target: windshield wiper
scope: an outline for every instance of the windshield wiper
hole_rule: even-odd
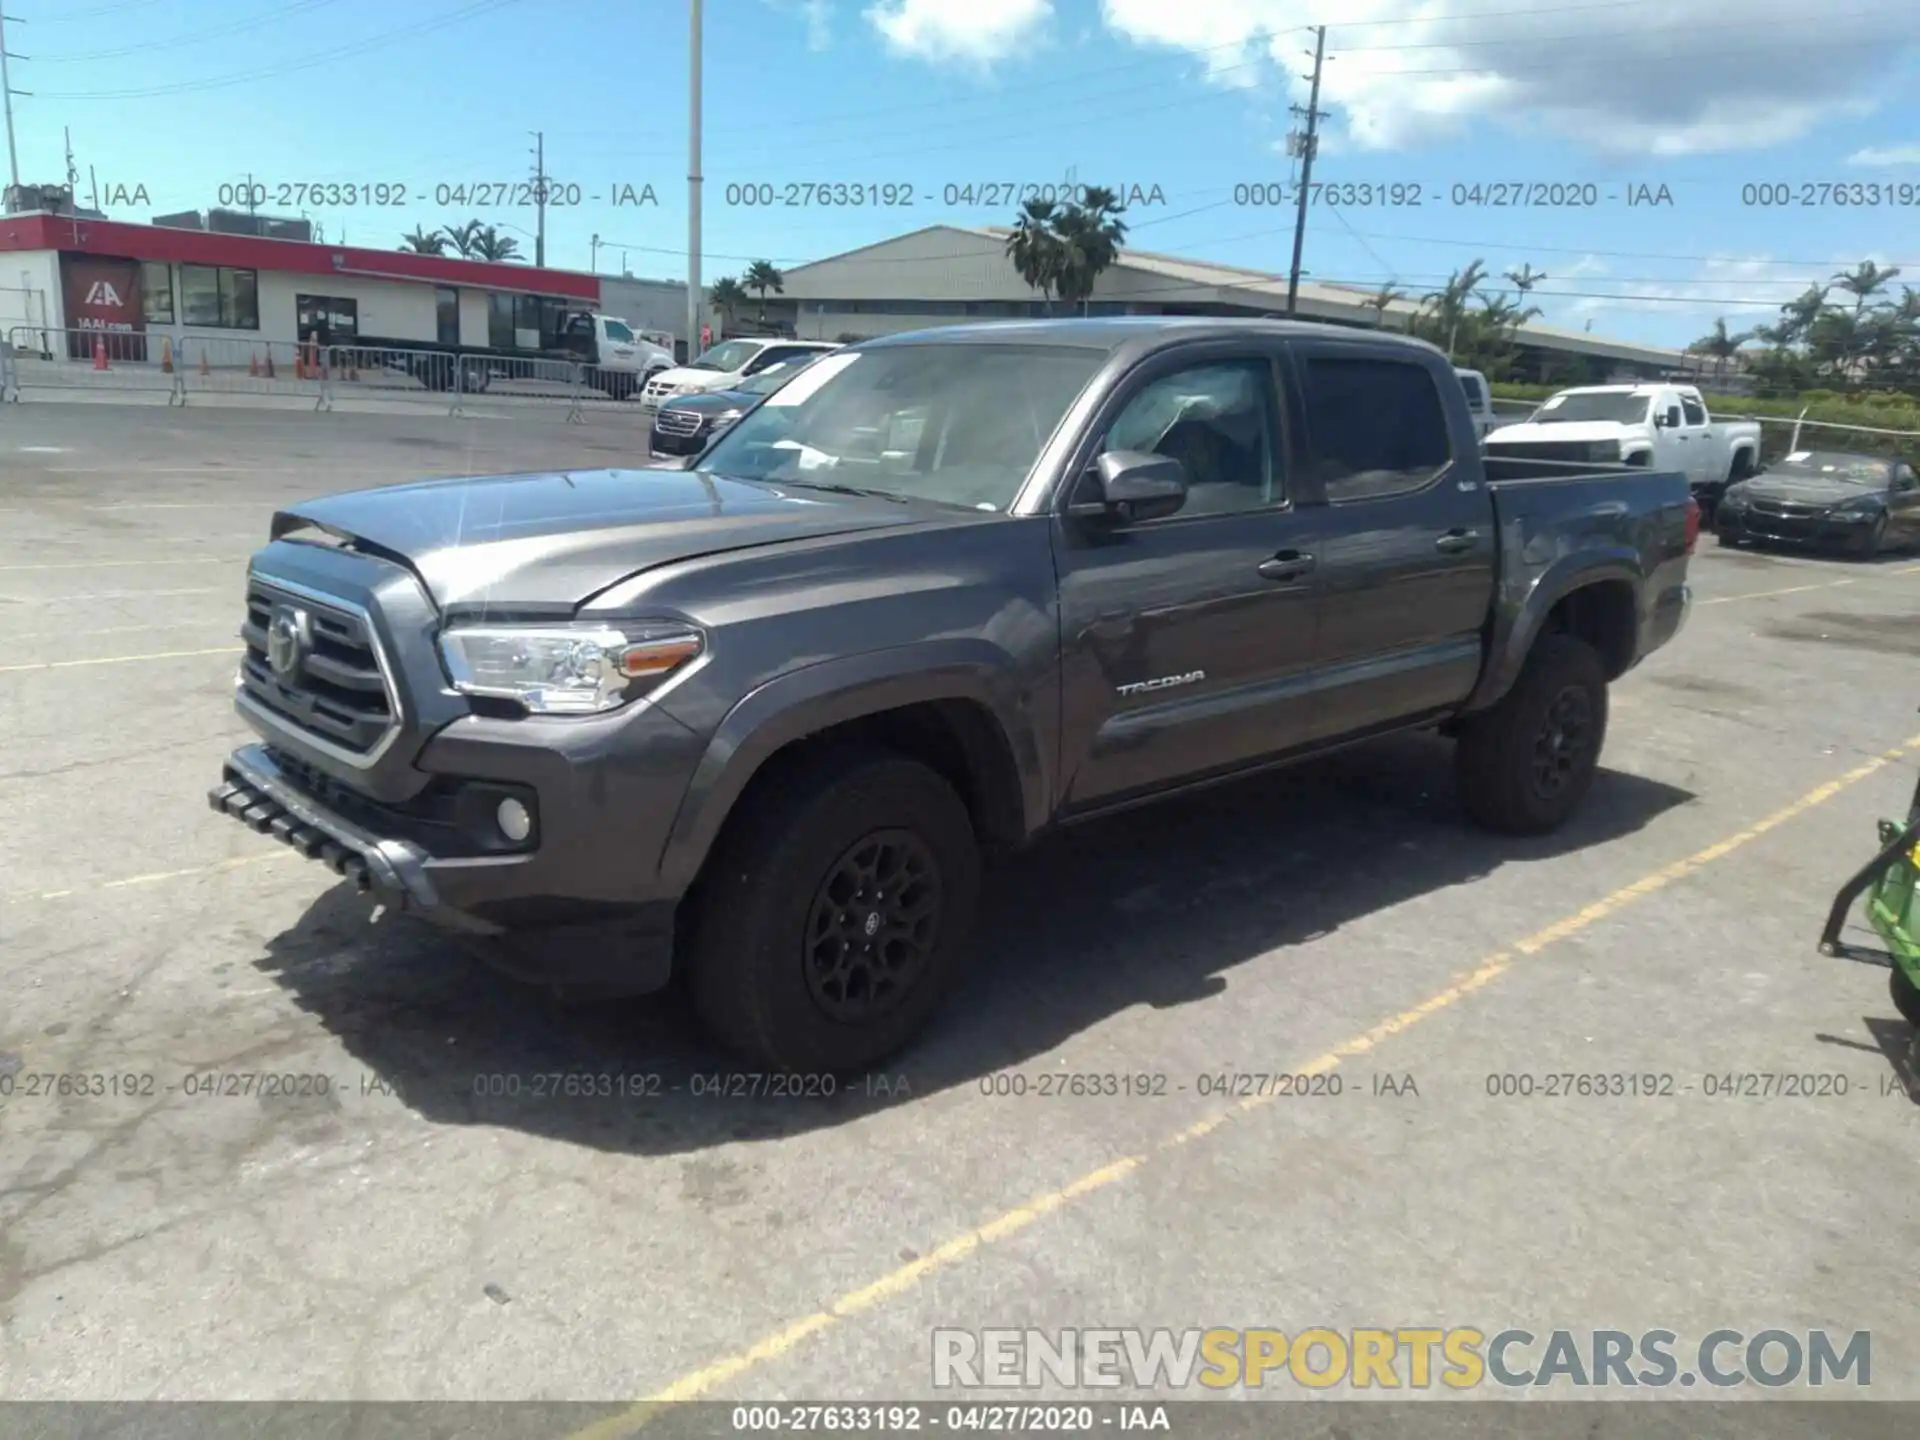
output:
[[[907,498],[894,492],[864,487],[858,487],[836,482],[772,479],[764,482],[778,486],[789,486],[860,497],[880,498],[900,503],[909,503]]]

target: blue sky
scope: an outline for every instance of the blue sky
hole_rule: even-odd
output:
[[[1723,314],[1735,330],[1771,318],[1770,305],[1862,258],[1920,266],[1920,36],[1912,0],[1839,0],[1831,11],[1775,0],[1355,0],[1322,9],[1294,0],[707,0],[705,77],[705,278],[738,271],[752,257],[793,265],[930,223],[1007,224],[1012,205],[965,188],[1078,180],[1126,190],[1136,248],[1282,271],[1290,258],[1292,207],[1267,204],[1295,173],[1284,142],[1306,93],[1314,21],[1331,20],[1321,107],[1329,116],[1314,179],[1342,187],[1349,204],[1314,207],[1304,263],[1312,278],[1424,292],[1476,257],[1494,274],[1526,264],[1549,277],[1535,290],[1551,322],[1660,343],[1685,344]],[[69,126],[84,199],[91,169],[109,215],[130,220],[217,203],[219,187],[254,176],[276,212],[280,184],[404,185],[405,206],[305,204],[333,241],[386,246],[407,230],[476,216],[510,228],[532,255],[530,208],[435,203],[437,187],[525,179],[535,130],[545,131],[548,171],[582,200],[548,213],[548,263],[586,269],[596,233],[600,270],[683,275],[686,228],[687,3],[675,0],[7,0],[17,136],[23,180],[58,180]],[[890,188],[913,204],[787,205],[788,191],[823,182]],[[1495,186],[1514,181],[1594,205],[1495,205]],[[773,207],[745,205],[742,186],[772,187]],[[620,186],[642,199],[654,203],[608,204]]]

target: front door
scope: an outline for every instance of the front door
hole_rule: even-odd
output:
[[[1898,462],[1889,494],[1889,536],[1897,542],[1920,544],[1920,478],[1908,462]]]
[[[457,348],[460,344],[459,291],[453,287],[436,287],[436,306],[437,340],[440,345]]]
[[[1203,773],[1229,770],[1300,745],[1311,730],[1315,576],[1309,519],[1296,512],[1288,493],[1275,355],[1253,345],[1236,344],[1154,361],[1116,398],[1095,453],[1130,449],[1181,459],[1191,488],[1184,507],[1172,516],[1121,526],[1060,516],[1055,522],[1063,664],[1063,808],[1077,810],[1118,801]]]
[[[1434,370],[1411,359],[1349,354],[1336,344],[1308,341],[1293,347],[1301,404],[1302,490],[1324,503],[1317,624],[1318,674],[1325,703],[1315,713],[1316,739],[1357,733],[1438,712],[1465,699],[1477,682],[1483,658],[1483,631],[1494,593],[1496,545],[1491,498],[1468,454],[1456,453],[1469,439],[1452,435]]]

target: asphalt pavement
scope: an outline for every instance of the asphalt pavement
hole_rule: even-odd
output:
[[[277,502],[430,475],[640,463],[645,435],[635,422],[37,404],[0,412],[0,1082],[0,1296],[0,1398],[585,1401],[684,1399],[933,1399],[932,1332],[1002,1327],[1575,1329],[1872,1332],[1874,1398],[1920,1399],[1920,1218],[1910,1197],[1919,1111],[1883,969],[1815,951],[1831,891],[1874,848],[1876,819],[1903,812],[1920,758],[1920,555],[1868,563],[1701,548],[1688,628],[1619,686],[1602,776],[1575,825],[1533,843],[1482,835],[1459,817],[1445,743],[1407,738],[1083,829],[1044,844],[994,879],[975,971],[923,1045],[833,1094],[775,1095],[698,1042],[676,998],[578,1007],[504,979],[205,807],[224,752],[247,734],[229,707],[243,567]],[[1558,1075],[1634,1076],[1641,1094],[1546,1093]]]

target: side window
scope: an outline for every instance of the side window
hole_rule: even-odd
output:
[[[1461,381],[1469,402],[1476,410],[1484,407],[1486,398],[1478,377],[1473,375],[1461,375]]]
[[[1251,359],[1197,366],[1153,380],[1131,398],[1107,430],[1103,451],[1141,451],[1180,459],[1186,471],[1189,499],[1175,517],[1254,510],[1283,501],[1285,489],[1273,468],[1274,405],[1271,366],[1264,360]]]
[[[1431,373],[1420,365],[1387,359],[1308,356],[1303,368],[1310,465],[1329,502],[1379,498],[1423,489],[1452,459],[1445,409]]]
[[[1920,487],[1920,480],[1911,466],[1903,461],[1895,465],[1893,488],[1897,491],[1911,491]]]
[[[604,322],[607,336],[610,341],[621,343],[631,343],[633,339],[632,331],[624,324],[617,320],[609,319]]]
[[[1686,426],[1702,426],[1708,423],[1705,408],[1698,402],[1689,397],[1682,395],[1681,402]]]

